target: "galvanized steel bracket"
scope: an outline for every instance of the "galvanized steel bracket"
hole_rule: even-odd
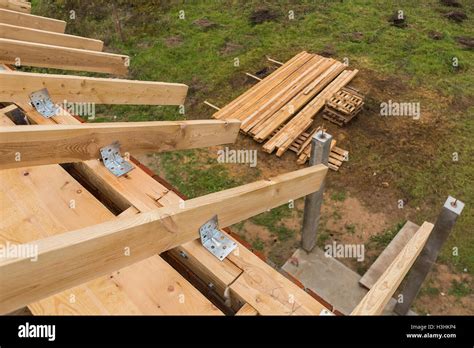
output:
[[[48,118],[55,116],[60,113],[60,108],[53,103],[51,99],[47,89],[45,87],[44,89],[31,93],[29,96],[31,104],[43,117]]]
[[[200,227],[199,231],[202,245],[209,251],[217,258],[222,261],[237,247],[237,243],[232,240],[219,230],[218,225],[218,219],[216,214],[214,217]]]
[[[107,146],[100,149],[100,153],[104,164],[107,169],[116,176],[119,177],[129,172],[134,169],[133,165],[122,157],[120,153],[120,144],[117,142],[111,143],[113,144]]]

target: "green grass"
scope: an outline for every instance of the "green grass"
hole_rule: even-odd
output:
[[[245,71],[254,72],[268,65],[265,54],[284,62],[301,50],[316,52],[332,50],[336,59],[348,58],[351,66],[397,82],[411,89],[394,97],[418,101],[432,112],[443,115],[449,129],[446,136],[432,138],[438,147],[435,156],[428,158],[418,155],[417,149],[405,154],[361,145],[356,152],[351,151],[351,162],[364,164],[373,169],[388,172],[393,178],[393,186],[402,192],[412,205],[425,205],[415,222],[433,221],[448,194],[467,202],[465,209],[441,254],[441,261],[474,274],[474,207],[474,167],[472,163],[474,152],[474,109],[442,108],[417,91],[425,90],[467,105],[474,99],[473,67],[474,61],[473,53],[456,42],[456,36],[474,37],[474,4],[468,0],[460,0],[469,19],[460,25],[441,16],[452,9],[442,6],[438,0],[413,1],[409,0],[295,1],[231,1],[161,2],[159,10],[153,2],[142,0],[133,1],[119,0],[115,2],[121,22],[124,39],[123,43],[116,32],[110,2],[96,1],[60,0],[53,2],[33,0],[33,13],[68,20],[67,33],[103,39],[109,51],[131,55],[130,78],[136,79],[187,83],[190,87],[184,116],[175,106],[99,106],[97,122],[110,121],[165,120],[209,118],[213,111],[201,103],[206,99],[221,107],[251,86],[244,76]],[[249,177],[238,180],[232,177],[224,165],[206,163],[196,152],[160,155],[165,177],[191,198],[253,180]],[[278,20],[252,25],[248,19],[254,9],[268,7],[279,14]],[[409,26],[402,29],[389,25],[388,18],[395,10],[403,9]],[[280,231],[272,218],[257,218],[285,238],[288,231]],[[205,29],[192,22],[203,17],[214,23],[214,27]],[[440,41],[428,37],[428,31],[438,31],[445,35]],[[450,157],[455,150],[460,154],[460,161],[454,164]],[[453,69],[451,61],[456,56],[460,64],[459,70]],[[371,140],[370,134],[358,138],[362,145]],[[368,98],[367,105],[375,108],[380,101]],[[67,19],[70,10],[76,10],[77,20]],[[416,143],[417,133],[407,136],[408,141]],[[295,20],[288,19],[288,10],[295,11]],[[459,247],[459,256],[452,256],[452,247]],[[179,10],[184,10],[186,18],[182,21],[178,17]],[[234,44],[235,51],[225,50],[229,43]],[[178,44],[170,46],[171,37],[177,38]],[[240,66],[234,67],[234,58],[239,58]],[[361,38],[355,38],[354,32],[362,32]],[[345,196],[341,194],[335,200],[343,200]],[[419,124],[420,133],[425,128]],[[381,236],[380,243],[386,243]]]
[[[203,150],[187,150],[183,151],[175,151],[158,155],[160,160],[161,168],[166,174],[166,178],[184,194],[188,197],[192,198],[234,187],[242,183],[239,180],[231,178],[228,172],[228,168],[224,165],[217,162],[216,158],[207,157],[207,152]],[[201,153],[205,155],[204,160],[198,156]]]
[[[353,224],[346,224],[345,227],[346,231],[350,233],[350,234],[354,234],[356,231],[356,226]]]
[[[344,191],[338,191],[331,194],[331,198],[333,201],[337,201],[342,202],[346,199],[346,192]]]
[[[376,246],[380,248],[384,248],[389,245],[389,244],[400,230],[403,226],[405,223],[405,221],[397,223],[395,226],[385,230],[381,233],[376,235],[371,236],[370,239],[371,242],[375,243]]]
[[[232,229],[240,232],[242,231],[244,227],[245,221],[241,221],[241,222],[235,224],[231,226]]]
[[[464,297],[469,295],[473,292],[469,285],[465,282],[460,282],[456,280],[453,280],[451,286],[448,293],[458,298]]]
[[[433,286],[432,281],[429,281],[427,285],[423,286],[420,290],[420,295],[425,295],[433,297],[439,295],[441,291],[437,287]]]
[[[264,243],[261,239],[257,237],[252,243],[252,247],[257,250],[260,251],[262,251],[264,248]]]
[[[330,240],[330,236],[328,232],[322,230],[318,235],[317,245],[321,247],[325,245],[324,244],[329,238]]]
[[[291,216],[292,210],[286,205],[284,205],[273,209],[268,212],[263,213],[258,215],[251,218],[251,221],[257,225],[264,226],[281,241],[285,241],[292,237],[296,232],[282,224],[282,220]]]
[[[335,220],[341,220],[342,218],[342,216],[340,212],[336,209],[337,210],[334,210],[332,214],[332,218]]]

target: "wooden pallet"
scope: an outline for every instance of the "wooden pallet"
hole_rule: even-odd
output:
[[[111,135],[109,128],[115,127],[114,135],[132,155],[150,146],[170,151],[178,147],[189,148],[209,145],[209,141],[232,142],[239,131],[228,121],[188,121],[153,125],[161,129],[136,130],[137,124],[113,125],[101,124],[99,132],[93,124],[83,124],[63,107],[59,115],[46,119],[28,103],[27,95],[40,87],[47,88],[53,101],[68,97],[77,102],[94,100],[106,104],[156,104],[181,105],[186,94],[187,86],[177,84],[14,72],[8,65],[1,65],[0,80],[4,80],[0,92],[2,104],[0,108],[1,141],[0,172],[0,243],[24,244],[37,241],[40,255],[36,263],[21,259],[10,262],[0,261],[0,312],[5,313],[26,305],[33,315],[96,314],[220,315],[224,314],[255,315],[318,315],[327,307],[268,265],[227,229],[221,231],[237,242],[237,249],[221,262],[205,249],[199,240],[198,227],[215,214],[219,215],[219,223],[224,227],[318,189],[327,171],[323,166],[316,166],[280,176],[274,180],[258,182],[186,201],[175,189],[131,157],[135,168],[124,176],[114,176],[98,158],[98,146]],[[43,41],[65,39],[54,34],[63,31],[62,22],[39,16],[24,18],[25,14],[0,10],[0,38],[12,46],[25,48],[31,53],[24,62],[33,66],[51,66],[42,59],[53,51],[59,54],[71,53],[66,46],[45,46]],[[110,72],[116,58],[85,49],[76,49],[80,62],[73,55],[67,61],[55,60],[54,65],[62,69]],[[13,23],[24,25],[15,39],[2,36],[1,26]],[[0,51],[0,62],[10,63],[11,50]],[[22,155],[21,167],[13,159],[12,154],[20,146]],[[137,133],[136,141],[127,141],[133,127]],[[36,36],[28,28],[47,32]],[[149,143],[151,138],[164,142],[160,145]],[[24,141],[19,143],[15,134],[24,136]],[[75,42],[92,43],[83,37]],[[57,146],[58,141],[64,141],[68,146]],[[211,136],[199,132],[210,132],[219,137]],[[217,129],[224,124],[226,129]]]
[[[334,171],[338,171],[341,166],[344,162],[348,160],[349,152],[340,148],[334,145],[336,143],[333,139],[333,143],[331,145],[331,151],[329,157],[329,162],[328,167]],[[309,159],[311,150],[311,144],[310,144],[299,154],[297,163],[302,164],[306,163]]]
[[[333,95],[326,103],[323,113],[323,118],[340,126],[344,126],[349,122],[361,111],[364,104],[364,98],[359,92],[351,88],[344,87]]]
[[[311,141],[313,134],[321,128],[319,127],[309,132],[303,132],[295,141],[289,148],[291,151],[295,152],[298,157],[297,164],[305,164],[309,159],[311,151]],[[348,151],[340,149],[341,148],[335,146],[336,144],[336,140],[332,140],[331,147],[331,151],[329,157],[329,162],[328,167],[334,171],[338,171],[343,162],[347,161],[349,157]]]

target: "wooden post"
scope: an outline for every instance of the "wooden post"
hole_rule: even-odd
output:
[[[444,205],[437,219],[429,238],[420,254],[410,272],[403,290],[401,293],[403,297],[401,298],[403,302],[398,302],[394,309],[394,312],[401,315],[405,315],[409,310],[421,287],[423,282],[436,260],[442,246],[447,239],[457,219],[461,213],[464,207],[464,203],[450,196],[449,196]]]
[[[302,235],[302,248],[309,253],[314,247],[316,243],[318,227],[320,219],[320,213],[325,185],[325,181],[323,181],[319,190],[305,197],[305,202]],[[313,135],[311,146],[311,155],[309,161],[309,165],[312,166],[320,164],[328,165],[329,155],[331,150],[330,147],[332,140],[332,136],[324,131],[320,130]]]

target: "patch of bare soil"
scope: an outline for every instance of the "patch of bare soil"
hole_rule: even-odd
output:
[[[472,276],[465,274],[455,274],[448,266],[444,265],[436,264],[431,271],[425,283],[428,290],[422,291],[414,302],[415,310],[421,313],[427,313],[431,315],[474,315],[474,293],[464,296],[455,296],[452,291],[454,281],[455,282],[467,284],[466,286],[472,289],[473,285],[473,281]]]
[[[429,37],[434,40],[440,40],[444,38],[444,34],[440,32],[436,31],[432,31],[434,30],[430,31],[429,30],[428,35]]]
[[[446,13],[444,16],[450,20],[451,20],[457,23],[461,23],[465,20],[469,18],[468,17],[464,12],[460,11],[453,11]]]
[[[269,230],[266,226],[257,225],[250,220],[245,221],[242,226],[235,226],[231,229],[238,234],[260,252],[273,264],[280,267],[291,257],[294,251],[298,248],[300,243],[301,213],[296,210],[291,214],[291,217],[283,219],[280,223],[291,231],[291,235],[287,238],[281,240],[278,235]]]
[[[261,243],[261,252],[267,257],[272,247],[278,242],[278,238],[269,231],[266,227],[259,225],[255,224],[249,220],[244,222],[241,230],[237,230],[237,233],[250,243],[255,247],[256,244]]]
[[[275,66],[267,66],[258,71],[254,73],[254,75],[260,78],[263,78],[269,75],[277,69],[277,67]]]
[[[462,36],[464,37],[455,37],[456,41],[466,48],[470,49],[474,49],[474,38],[472,37],[468,37]]]
[[[458,1],[454,0],[440,0],[441,4],[445,6],[454,7],[462,7],[462,6]]]
[[[324,201],[322,209],[322,232],[325,238],[324,245],[332,244],[334,241],[338,244],[363,244],[365,249],[365,256],[363,261],[352,258],[342,258],[338,260],[355,271],[365,271],[374,260],[381,250],[376,249],[367,243],[371,237],[382,233],[396,223],[398,218],[379,212],[374,212],[355,197],[348,196],[344,201],[339,201],[331,199],[331,195],[334,191],[327,191],[324,196]]]
[[[329,58],[333,57],[336,55],[336,51],[334,47],[331,45],[327,45],[322,51],[318,52],[318,54],[324,57]]]
[[[209,90],[209,86],[207,84],[197,77],[193,76],[192,80],[188,84],[189,88],[188,93],[186,100],[186,107],[191,109],[192,108],[200,108],[204,109],[204,106],[201,100],[197,98],[198,93],[202,94],[206,94]],[[202,113],[196,113],[196,115],[200,115]],[[206,110],[210,110],[209,109],[206,105]],[[202,119],[202,116],[198,118]],[[190,113],[186,113],[189,115]]]
[[[348,37],[350,41],[355,42],[359,42],[363,41],[364,37],[364,36],[363,32],[353,32],[346,36]]]
[[[435,158],[439,142],[433,142],[433,138],[441,139],[449,134],[449,119],[440,110],[448,107],[452,102],[451,97],[441,97],[432,91],[420,88],[416,91],[410,90],[402,79],[389,78],[378,75],[369,70],[363,70],[351,85],[366,94],[366,104],[363,111],[345,128],[329,126],[328,131],[336,136],[338,146],[349,151],[349,162],[343,164],[338,174],[328,177],[331,187],[347,187],[353,196],[358,198],[373,211],[380,211],[391,215],[400,213],[397,204],[399,199],[404,200],[406,217],[409,218],[413,209],[423,208],[410,205],[410,195],[404,191],[404,187],[397,187],[396,183],[399,178],[392,168],[395,163],[412,163],[413,167]],[[390,100],[399,102],[414,101],[419,101],[421,116],[419,120],[414,120],[409,117],[380,117],[380,104]]]
[[[220,51],[220,54],[223,55],[229,55],[234,53],[242,49],[243,47],[242,45],[230,42],[226,42],[224,46]]]
[[[199,27],[204,30],[207,30],[215,28],[219,25],[215,23],[206,18],[202,18],[194,21],[193,20],[193,24]]]
[[[323,206],[323,215],[326,219],[326,229],[331,230],[335,241],[343,243],[364,243],[372,236],[379,233],[390,226],[389,217],[383,213],[373,213],[356,198],[352,197],[348,197],[343,201],[336,201],[327,196],[332,192],[328,191],[325,195],[325,203]],[[348,228],[352,226],[355,228]]]
[[[276,11],[269,9],[262,8],[264,9],[259,9],[253,12],[252,13],[249,18],[251,24],[254,25],[261,24],[267,21],[275,21],[278,19],[279,15]]]
[[[183,42],[183,38],[179,36],[172,36],[165,39],[164,40],[165,45],[170,48],[180,46]]]

